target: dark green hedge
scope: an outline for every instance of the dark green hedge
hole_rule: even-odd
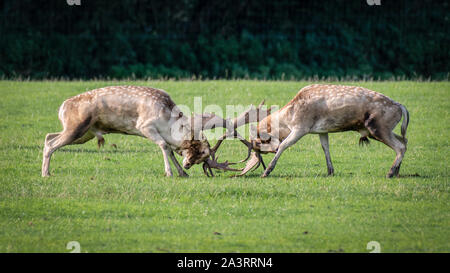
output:
[[[81,0],[81,6],[69,6],[65,0],[37,1],[29,0],[8,0],[0,2],[0,77],[8,78],[27,77],[35,79],[62,77],[67,78],[214,78],[298,79],[319,77],[391,79],[395,77],[408,78],[430,78],[434,80],[448,79],[450,54],[449,3],[445,1],[393,1],[381,0],[381,6],[369,6],[366,0],[300,1],[280,1],[170,0],[160,1],[132,0],[110,1]]]

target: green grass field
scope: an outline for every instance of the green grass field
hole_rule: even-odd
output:
[[[94,88],[120,84],[146,85],[167,90],[177,104],[193,105],[193,97],[203,97],[203,106],[210,104],[257,104],[264,98],[268,105],[285,105],[307,82],[208,81],[202,82],[157,81],[153,82],[102,82],[98,81],[60,82],[26,82],[0,81],[0,252],[69,252],[65,245],[70,241],[79,241],[82,252],[370,252],[366,248],[368,241],[379,241],[382,252],[450,252],[449,161],[450,149],[449,136],[450,82],[359,82],[342,84],[359,85],[385,94],[406,106],[410,113],[410,123],[407,134],[409,142],[399,178],[389,180],[385,177],[395,156],[394,152],[383,144],[373,141],[369,147],[358,147],[359,134],[352,132],[330,134],[330,148],[336,174],[326,178],[326,163],[317,135],[307,135],[284,153],[269,178],[261,179],[262,167],[244,178],[230,178],[230,173],[216,172],[216,178],[205,177],[199,164],[188,171],[190,178],[164,177],[162,153],[156,145],[145,139],[133,136],[107,135],[105,148],[97,150],[96,141],[61,148],[52,156],[51,178],[41,178],[41,162],[44,137],[48,133],[62,130],[57,115],[58,107],[66,98]],[[220,152],[221,160],[239,160],[246,156],[246,148],[238,141],[225,141]],[[267,164],[272,155],[265,156]]]

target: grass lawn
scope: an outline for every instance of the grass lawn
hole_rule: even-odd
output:
[[[370,252],[366,248],[369,241],[379,241],[382,252],[450,252],[450,213],[449,182],[450,82],[361,82],[344,84],[359,85],[383,93],[406,106],[410,113],[410,123],[407,134],[409,144],[398,179],[385,179],[395,155],[392,149],[373,140],[368,147],[358,147],[359,134],[352,132],[330,134],[330,148],[335,170],[335,177],[326,177],[326,163],[317,135],[307,135],[284,153],[269,178],[261,179],[262,168],[242,178],[230,178],[230,173],[216,172],[216,178],[205,177],[199,164],[188,170],[189,178],[165,178],[162,154],[156,145],[145,139],[133,136],[105,135],[106,146],[98,151],[96,141],[60,148],[52,157],[51,178],[40,178],[43,142],[47,133],[61,131],[61,126],[57,116],[59,106],[66,98],[94,88],[120,84],[146,85],[166,90],[177,104],[193,105],[195,95],[203,97],[203,105],[217,104],[225,108],[226,104],[257,104],[264,98],[268,105],[285,105],[307,82],[210,81],[200,82],[155,81],[151,82],[112,82],[90,81],[66,82],[28,82],[0,81],[0,252],[69,252],[65,245],[70,241],[79,241],[82,252]],[[220,152],[221,159],[235,161],[244,158],[247,150],[239,141],[225,141]],[[272,155],[267,155],[264,160],[268,163]]]

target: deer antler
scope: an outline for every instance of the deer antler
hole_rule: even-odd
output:
[[[205,171],[208,169],[212,177],[213,175],[211,168],[213,168],[226,171],[241,171],[244,169],[237,169],[231,168],[228,166],[233,164],[235,163],[230,163],[227,161],[220,163],[213,159],[208,159],[210,158],[206,159],[203,165],[203,168],[206,175],[209,176],[207,172]]]
[[[229,168],[229,165],[232,165],[236,163],[230,163],[227,161],[220,163],[217,161],[218,157],[216,158],[214,154],[212,154],[211,157],[211,159],[207,158],[203,164],[203,170],[205,174],[209,177],[210,176],[214,176],[214,175],[211,169],[212,168],[228,171],[241,171],[244,169],[239,169]],[[209,174],[208,172],[209,170]]]
[[[262,157],[260,153],[254,151],[253,150],[251,159],[247,162],[246,166],[244,167],[239,175],[235,175],[238,176],[242,176],[251,171],[253,171],[255,170],[262,164],[265,171],[266,167]]]
[[[253,105],[249,109],[237,117],[233,119],[232,123],[233,125],[233,130],[231,133],[227,132],[221,137],[212,149],[213,155],[217,151],[224,139],[228,137],[232,137],[237,138],[245,145],[246,145],[248,149],[248,153],[246,158],[242,160],[235,163],[241,163],[246,161],[250,158],[253,147],[252,143],[246,140],[241,136],[239,134],[236,129],[249,123],[254,122],[258,122],[270,115],[271,109],[263,110],[262,107],[264,104],[265,100],[263,100],[256,109]]]
[[[257,108],[251,105],[250,109],[244,112],[240,115],[232,120],[222,118],[211,113],[197,114],[191,118],[191,123],[193,130],[193,136],[198,136],[200,131],[222,127],[227,129],[227,131],[217,142],[211,150],[211,158],[206,159],[203,164],[203,172],[209,177],[214,175],[211,169],[212,168],[229,171],[244,171],[245,168],[239,169],[231,168],[228,166],[247,161],[250,157],[253,146],[252,143],[246,140],[235,129],[251,122],[258,122],[267,116],[270,110],[264,111],[261,109],[264,104],[264,99]],[[226,161],[221,163],[217,161],[216,153],[221,144],[227,137],[238,138],[248,149],[248,154],[246,158],[238,162],[234,163]]]

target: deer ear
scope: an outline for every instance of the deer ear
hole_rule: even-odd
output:
[[[172,108],[171,113],[171,118],[178,119],[182,117],[183,117],[184,114],[183,113],[179,108],[175,106],[175,107]]]

